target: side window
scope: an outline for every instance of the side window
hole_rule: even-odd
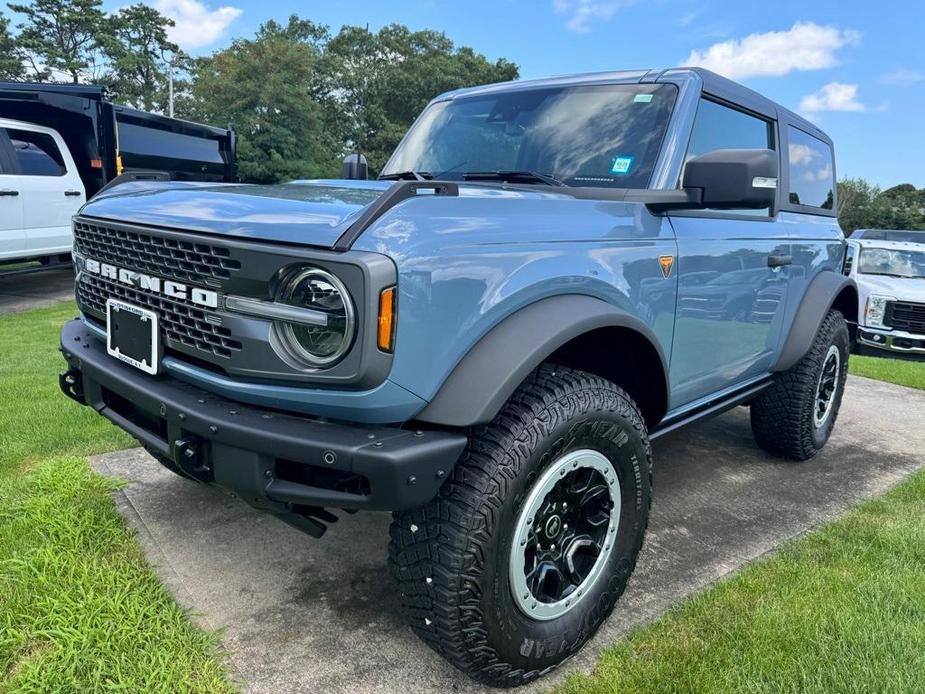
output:
[[[698,107],[686,158],[690,159],[716,149],[774,149],[770,123],[759,118],[703,98]]]
[[[714,150],[723,149],[774,149],[774,141],[771,123],[760,118],[706,99],[701,99],[695,119],[685,161]],[[734,210],[736,214],[767,215],[769,210],[752,210]]]
[[[834,179],[833,154],[831,147],[815,137],[788,125],[789,192],[789,203],[814,207],[829,210],[833,209],[835,184]]]
[[[25,176],[62,176],[66,174],[66,169],[63,158],[53,138],[48,134],[7,128],[6,132],[10,139],[15,158],[18,162],[21,174]]]

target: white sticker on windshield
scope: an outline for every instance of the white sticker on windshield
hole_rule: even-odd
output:
[[[653,98],[653,94],[636,94],[634,98],[634,103],[647,103],[651,102]]]

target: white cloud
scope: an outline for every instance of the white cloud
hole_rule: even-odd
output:
[[[836,82],[832,82],[825,85],[816,92],[806,96],[801,100],[799,108],[801,112],[809,114],[827,111],[866,111],[866,106],[857,100],[858,85]]]
[[[884,75],[880,79],[881,82],[889,84],[898,84],[900,85],[911,84],[925,81],[925,71],[904,68],[900,68]]]
[[[588,33],[595,22],[607,22],[621,9],[633,4],[636,0],[553,0],[553,7],[557,13],[567,15],[566,25],[569,30],[579,33]]]
[[[793,71],[817,70],[834,66],[837,62],[836,53],[841,48],[858,43],[861,34],[852,30],[844,30],[831,26],[823,26],[810,22],[797,22],[789,30],[752,34],[740,39],[732,39],[715,44],[702,51],[693,50],[685,62],[686,65],[704,67],[733,79],[739,79],[757,76],[781,76]]]
[[[242,14],[242,10],[235,7],[225,6],[212,10],[198,0],[154,0],[152,4],[160,12],[175,21],[175,26],[168,29],[169,39],[187,50],[199,48],[209,45],[221,38],[231,23]]]
[[[803,144],[790,144],[788,148],[789,160],[792,165],[797,166],[801,166],[809,164],[820,155],[818,152],[807,145]]]

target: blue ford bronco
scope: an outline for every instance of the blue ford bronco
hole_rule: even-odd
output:
[[[436,97],[411,127],[376,181],[367,181],[359,156],[344,164],[350,178],[264,186],[183,182],[126,182],[90,200],[74,220],[79,317],[62,327],[63,391],[132,434],[162,464],[179,475],[231,491],[248,503],[319,537],[339,509],[392,511],[388,560],[411,628],[441,655],[476,679],[499,686],[522,684],[547,672],[580,649],[612,611],[633,570],[646,528],[652,492],[652,440],[699,419],[745,404],[759,447],[795,462],[809,459],[826,444],[839,413],[857,307],[857,289],[844,272],[845,240],[838,224],[832,142],[814,125],[752,91],[702,69],[673,69],[584,75],[462,89]]]

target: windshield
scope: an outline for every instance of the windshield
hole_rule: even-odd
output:
[[[418,119],[381,174],[385,177],[408,171],[443,180],[465,180],[468,174],[492,172],[529,172],[561,181],[564,185],[630,188],[646,188],[651,176],[678,90],[671,84],[636,84],[547,88],[459,98],[432,104]],[[541,179],[518,178],[517,182],[544,183]]]
[[[916,250],[873,248],[865,248],[861,251],[859,269],[860,274],[879,275],[914,278],[925,278],[925,250],[920,251]]]
[[[851,238],[859,238],[875,240],[897,241],[902,242],[921,242],[925,243],[925,231],[907,230],[864,229],[866,230],[858,230],[851,234]]]

